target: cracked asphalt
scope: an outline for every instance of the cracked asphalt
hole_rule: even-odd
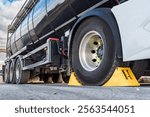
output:
[[[78,87],[68,86],[65,84],[30,84],[20,85],[4,84],[0,84],[0,100],[150,100],[150,86],[136,87],[97,87],[99,86],[93,87],[86,86],[82,87]]]

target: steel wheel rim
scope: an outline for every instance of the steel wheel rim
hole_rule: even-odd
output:
[[[10,79],[10,83],[13,79],[13,72],[12,63],[11,63],[9,75]]]
[[[5,81],[6,83],[8,79],[8,75],[9,73],[7,68],[5,68]]]
[[[90,32],[86,33],[82,39],[82,40],[79,47],[79,56],[80,62],[83,68],[88,71],[93,71],[97,69],[100,65],[102,61],[103,57],[104,50],[104,46],[102,36],[96,31],[88,31]]]
[[[16,80],[18,80],[20,75],[19,72],[20,74],[20,65],[18,63],[16,66]]]

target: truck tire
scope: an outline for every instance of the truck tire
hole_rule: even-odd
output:
[[[52,83],[53,82],[51,77],[49,75],[48,78],[44,80],[44,83]]]
[[[7,62],[5,68],[4,77],[4,81],[6,84],[10,83],[9,74],[9,67],[10,69],[9,65],[10,67],[9,62]]]
[[[14,66],[15,68],[14,64],[15,66],[15,61],[12,59],[10,63],[9,70],[9,77],[10,83],[14,84],[15,83],[14,72]]]
[[[44,83],[50,83],[48,82],[49,78],[48,75],[44,75],[43,79]]]
[[[92,17],[87,19],[80,25],[75,34],[72,49],[72,61],[73,69],[76,75],[77,75],[77,79],[84,85],[102,85],[106,83],[110,78],[114,72],[115,68],[117,67],[119,63],[116,56],[115,45],[115,41],[112,32],[112,30],[105,21],[104,21],[100,18]]]
[[[26,70],[25,72],[23,69],[23,62],[21,58],[22,57],[18,57],[16,60],[15,65],[15,77],[16,81],[15,79],[16,84],[25,84],[29,81],[30,75],[30,71]]]
[[[69,83],[70,77],[71,76],[67,76],[67,73],[62,73],[62,76],[64,83]]]
[[[43,80],[44,83],[52,83],[51,77],[47,74],[40,74],[39,76],[41,80]]]
[[[56,73],[52,74],[52,79],[53,83],[63,83],[63,79],[61,74],[59,73]]]

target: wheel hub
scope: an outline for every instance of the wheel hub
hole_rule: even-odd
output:
[[[18,80],[20,75],[20,66],[21,65],[17,64],[16,69],[16,80]]]
[[[101,45],[97,51],[97,54],[100,59],[102,59],[103,55],[103,47]]]
[[[80,62],[83,68],[88,71],[92,71],[96,69],[100,66],[103,56],[103,40],[101,36],[98,32],[94,31],[89,31],[91,32],[86,33],[84,37],[83,36],[82,40],[80,44],[79,51],[79,56]]]
[[[8,76],[9,72],[8,69],[9,68],[5,68],[5,82],[8,82]],[[7,65],[5,66],[7,67]]]
[[[10,72],[9,78],[10,76],[10,83],[13,79],[13,69],[11,65],[10,70],[9,74]]]

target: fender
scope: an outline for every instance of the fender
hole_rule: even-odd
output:
[[[112,13],[110,8],[97,8],[99,9],[95,9],[86,13],[79,18],[74,25],[71,31],[70,32],[68,43],[68,47],[69,53],[68,51],[68,56],[71,57],[71,53],[73,40],[75,34],[78,28],[82,22],[88,18],[93,17],[98,17],[107,23],[112,31],[115,41],[115,44],[117,45],[114,45],[116,49],[116,53],[118,58],[122,58],[123,57],[122,54],[122,47],[121,42],[119,29],[117,23],[113,14],[114,13]]]
[[[150,12],[149,14],[150,8],[150,0],[129,0],[124,3],[119,5],[112,8],[113,15],[114,15],[118,24],[121,38],[123,55],[123,61],[130,61],[141,60],[150,59]]]

